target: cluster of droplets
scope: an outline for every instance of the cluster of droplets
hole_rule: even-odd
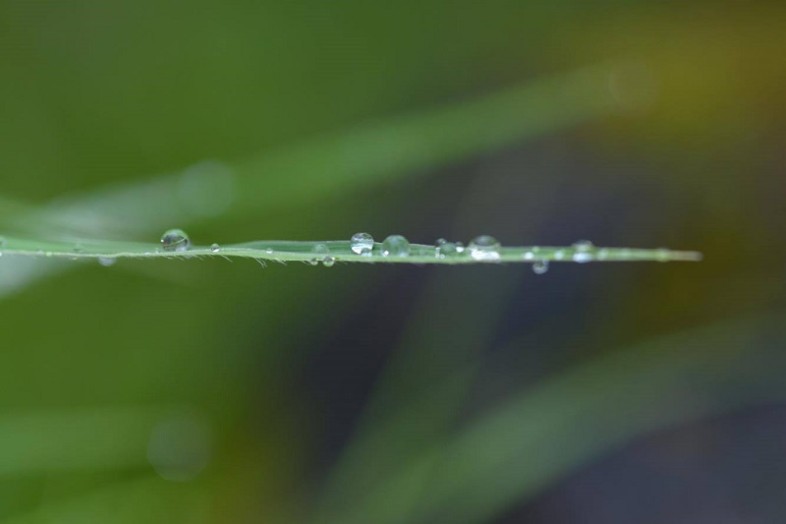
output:
[[[500,242],[491,235],[481,235],[471,240],[466,247],[460,242],[454,242],[441,238],[436,241],[434,247],[434,255],[441,260],[468,256],[475,261],[484,262],[502,262],[502,247]],[[409,241],[401,235],[390,235],[383,240],[379,253],[384,257],[406,257],[410,255],[411,249]],[[350,249],[355,255],[370,256],[374,253],[375,245],[374,238],[369,233],[355,233],[350,240]],[[524,260],[531,261],[533,270],[537,274],[545,274],[549,268],[549,261],[539,256],[539,248],[535,247],[524,253]],[[573,245],[574,260],[578,262],[589,261],[594,247],[590,242],[580,242]],[[555,253],[555,258],[566,258],[569,249]],[[315,258],[310,262],[314,265],[318,264],[319,258]]]
[[[406,257],[410,255],[410,243],[403,235],[390,235],[381,242],[381,255],[384,257]],[[360,232],[353,235],[350,240],[350,249],[355,254],[363,256],[372,256],[375,246],[375,241],[372,235],[368,233]]]

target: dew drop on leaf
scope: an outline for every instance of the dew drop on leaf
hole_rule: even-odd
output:
[[[451,242],[441,238],[436,241],[435,245],[437,256],[439,259],[454,257],[460,255],[464,250],[463,244],[459,242]]]
[[[403,236],[399,235],[391,235],[384,239],[382,246],[382,252],[383,256],[392,256],[405,257],[409,255],[410,249],[409,241]]]
[[[532,267],[533,273],[540,275],[544,274],[548,271],[549,267],[549,262],[546,260],[538,260],[533,263]]]
[[[350,242],[350,247],[353,253],[361,255],[371,255],[374,245],[374,241],[373,236],[367,233],[360,232],[352,235]]]
[[[592,261],[595,257],[595,247],[592,242],[585,240],[581,240],[574,243],[572,247],[574,248],[573,261],[580,263],[584,263]]]
[[[190,240],[187,234],[182,229],[169,229],[161,236],[160,241],[162,247],[164,251],[175,252],[180,252],[188,250],[190,246]]]
[[[471,257],[476,260],[482,260],[491,261],[500,259],[500,252],[501,246],[499,241],[493,237],[488,235],[482,235],[475,238],[469,243],[468,247]]]

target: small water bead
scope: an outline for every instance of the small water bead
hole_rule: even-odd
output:
[[[114,257],[100,257],[99,256],[98,261],[101,266],[108,267],[114,265],[117,261],[118,260]]]
[[[450,242],[444,239],[438,239],[435,245],[438,258],[454,257],[460,255],[464,251],[464,247],[462,243],[458,242]]]
[[[450,243],[447,240],[443,238],[438,238],[435,243],[435,247],[437,258],[444,258],[445,254],[444,253],[444,247]]]
[[[540,275],[544,274],[548,271],[549,267],[549,262],[546,260],[537,260],[532,264],[532,269],[534,273]]]
[[[216,253],[220,252],[221,249],[219,244],[215,243],[213,243],[210,247],[210,251],[214,253]]]
[[[374,245],[374,240],[373,236],[367,233],[360,232],[352,235],[350,242],[350,247],[353,253],[360,255],[371,255]]]
[[[471,257],[476,260],[480,260],[491,261],[500,259],[500,253],[501,245],[499,241],[493,237],[488,235],[482,235],[475,238],[469,243],[468,247]]]
[[[409,255],[410,251],[410,245],[408,240],[404,236],[398,235],[390,235],[383,240],[382,247],[382,252],[383,256],[405,257]]]
[[[320,259],[318,258],[314,258],[307,261],[306,260],[307,264],[308,264],[312,266],[316,266],[320,263]]]
[[[580,263],[584,263],[592,261],[595,257],[594,253],[595,247],[593,243],[587,240],[581,240],[573,244],[574,253],[573,258],[574,261]]]
[[[179,252],[187,251],[190,246],[190,240],[187,234],[182,229],[169,229],[161,237],[160,242],[164,251]]]
[[[326,244],[320,243],[313,247],[313,252],[318,255],[318,256],[308,261],[309,264],[314,265],[318,265],[320,262],[327,267],[332,266],[335,262],[335,257],[329,256],[330,250]]]

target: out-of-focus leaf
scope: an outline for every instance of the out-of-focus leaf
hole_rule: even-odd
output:
[[[326,521],[348,523],[361,522],[394,523],[434,522],[481,523],[516,502],[526,500],[550,483],[602,453],[630,439],[656,429],[728,410],[746,403],[782,399],[786,393],[782,379],[785,358],[781,350],[786,339],[782,314],[743,322],[710,326],[657,340],[591,361],[568,371],[532,389],[523,391],[443,444],[425,451],[402,467],[398,473],[356,497],[353,504],[340,513],[323,517]],[[403,515],[397,501],[411,499],[413,489],[419,493],[417,506]]]

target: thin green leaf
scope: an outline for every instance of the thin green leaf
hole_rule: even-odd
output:
[[[460,247],[449,255],[444,255],[439,247],[421,244],[409,244],[406,254],[387,254],[383,243],[374,243],[370,251],[358,252],[358,247],[350,241],[259,241],[226,245],[196,246],[180,249],[163,247],[159,244],[140,243],[106,240],[48,241],[20,238],[3,237],[0,241],[0,252],[4,255],[69,259],[73,260],[96,259],[106,262],[121,258],[140,259],[157,259],[219,257],[236,257],[275,262],[333,263],[338,262],[369,263],[428,264],[451,265],[486,263],[526,263],[573,262],[696,261],[701,260],[701,254],[693,251],[676,251],[665,249],[642,249],[597,247],[584,244],[562,247],[521,246],[517,247]]]

